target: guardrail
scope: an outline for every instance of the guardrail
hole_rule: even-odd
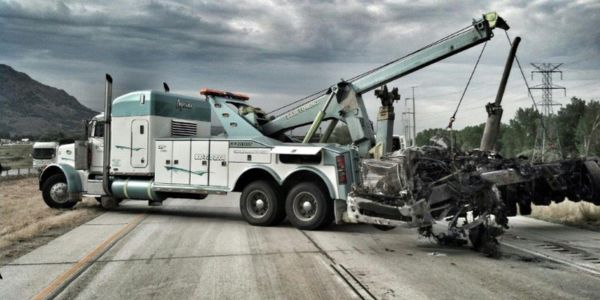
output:
[[[6,169],[0,171],[0,177],[8,177],[21,176],[25,176],[38,175],[40,171],[36,168],[13,168],[15,169],[10,169],[6,170]]]

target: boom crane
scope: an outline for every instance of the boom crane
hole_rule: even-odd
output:
[[[249,224],[263,226],[274,226],[287,218],[292,225],[303,230],[323,228],[332,222],[373,224],[381,228],[403,224],[417,227],[420,234],[438,239],[442,243],[456,245],[471,243],[473,247],[491,255],[497,252],[497,238],[508,225],[508,215],[530,213],[530,203],[545,205],[567,198],[600,204],[600,168],[597,158],[578,158],[536,165],[522,158],[504,158],[492,151],[497,135],[501,114],[500,104],[510,69],[507,65],[496,100],[489,110],[490,114],[482,149],[465,152],[440,139],[433,145],[401,149],[392,155],[379,156],[384,151],[388,153],[394,118],[393,102],[400,99],[397,89],[388,90],[386,83],[490,39],[494,28],[508,29],[508,25],[493,12],[465,28],[408,55],[346,81],[342,81],[280,116],[271,119],[260,109],[249,105],[246,95],[211,89],[201,89],[199,98],[172,93],[166,83],[163,90],[134,91],[112,99],[112,77],[106,76],[105,112],[89,122],[87,140],[59,146],[57,162],[47,166],[40,174],[39,185],[45,203],[52,208],[71,208],[84,196],[95,197],[106,207],[116,206],[123,199],[142,200],[155,207],[168,198],[204,199],[209,194],[221,195],[231,192],[240,192],[240,212]],[[374,94],[382,101],[378,116],[377,142],[361,95],[379,87]],[[348,125],[353,145],[338,145],[327,141],[336,124],[341,121]],[[307,124],[311,126],[302,143],[288,143],[284,132]],[[318,144],[308,144],[323,120],[332,120]],[[213,115],[223,127],[225,134],[214,136],[211,132]],[[509,62],[513,59],[517,43],[514,43]]]
[[[347,124],[353,144],[358,148],[360,156],[366,157],[369,151],[375,144],[375,137],[372,126],[367,114],[362,95],[379,87],[434,63],[487,41],[493,37],[492,29],[499,28],[506,30],[510,29],[505,21],[494,12],[485,14],[480,20],[474,20],[471,25],[406,56],[355,77],[347,81],[342,81],[330,87],[327,91],[265,123],[261,127],[262,133],[273,138],[281,138],[281,134],[289,130],[305,125],[312,124],[303,142],[307,142],[311,140],[322,121],[332,120],[320,141],[326,142],[337,123],[341,121]],[[393,100],[389,98],[397,97],[398,94],[382,92],[378,93],[382,103],[379,119],[393,122]],[[390,139],[381,137],[380,141],[390,141],[392,130],[382,130],[382,134],[389,135]],[[390,128],[390,126],[382,126],[381,121],[379,127]],[[385,150],[388,145],[382,145]]]

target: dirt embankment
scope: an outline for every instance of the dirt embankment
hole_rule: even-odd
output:
[[[30,251],[75,227],[90,220],[102,212],[96,200],[87,198],[69,210],[58,210],[49,208],[42,199],[41,193],[38,189],[37,177],[17,179],[0,179],[0,265],[4,264],[21,255]]]

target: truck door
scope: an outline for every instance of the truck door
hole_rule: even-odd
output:
[[[191,157],[192,155],[190,178],[190,184],[195,185],[208,185],[209,171],[208,167],[209,161],[209,141],[196,140],[193,141],[191,146],[192,150]]]
[[[143,168],[147,166],[148,162],[147,154],[148,152],[148,124],[147,120],[133,120],[131,128],[132,132],[131,137],[131,166],[135,168]]]
[[[210,145],[209,180],[209,186],[228,186],[228,155],[229,141],[210,141]]]
[[[90,133],[90,138],[87,140],[90,142],[91,152],[91,160],[90,173],[101,173],[103,165],[104,139],[103,140],[104,132],[104,121],[92,121],[93,123],[92,131]]]

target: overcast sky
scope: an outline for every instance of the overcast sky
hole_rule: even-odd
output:
[[[115,81],[115,95],[141,89],[161,89],[163,81],[169,82],[173,92],[197,96],[199,88],[208,87],[243,92],[250,95],[252,103],[268,111],[401,56],[466,26],[487,11],[497,11],[511,27],[508,33],[513,38],[518,35],[523,39],[518,54],[531,85],[540,84],[540,77],[530,78],[531,62],[561,62],[564,78],[555,77],[555,83],[567,87],[567,98],[558,90],[553,97],[556,102],[567,103],[572,95],[592,100],[600,97],[600,0],[562,1],[460,1],[288,1],[12,1],[0,0],[0,63],[8,64],[42,82],[65,90],[91,109],[102,110],[104,72],[112,74]],[[403,97],[411,97],[410,86],[416,86],[417,129],[445,126],[457,103],[481,48],[479,46],[390,83],[399,88]],[[496,36],[489,42],[456,121],[455,129],[485,121],[484,104],[494,99],[509,46],[504,32],[496,30]],[[504,100],[504,122],[511,118],[517,108],[531,106],[523,80],[515,64]],[[373,120],[379,103],[371,94],[363,96]],[[397,105],[398,120],[404,102]],[[401,123],[396,121],[396,131],[401,131]]]

